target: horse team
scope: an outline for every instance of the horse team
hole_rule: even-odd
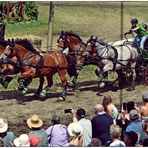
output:
[[[113,86],[119,88],[119,83],[122,79],[124,75],[129,75],[130,81],[129,89],[133,90],[135,86],[136,70],[136,66],[138,59],[138,54],[137,49],[131,46],[129,42],[125,42],[121,45],[112,46],[97,37],[91,36],[89,40],[85,44],[82,40],[78,35],[72,32],[67,32],[61,31],[59,38],[57,41],[59,50],[46,52],[39,51],[35,49],[31,43],[27,40],[18,40],[0,41],[0,74],[1,76],[0,81],[2,85],[6,88],[11,79],[9,75],[17,74],[20,73],[18,80],[19,84],[18,88],[23,94],[27,94],[27,89],[33,78],[39,78],[40,85],[35,95],[42,97],[46,96],[48,90],[53,84],[53,75],[58,72],[62,85],[63,90],[61,94],[58,99],[62,101],[66,101],[67,90],[67,86],[75,87],[76,81],[80,71],[85,65],[92,64],[97,66],[96,72],[99,77],[99,86],[104,88],[105,84],[105,76],[108,71],[114,71],[118,73],[118,77]],[[68,73],[70,77],[73,77],[71,83],[67,83],[66,74]],[[48,83],[46,87],[43,89],[44,77],[46,77]]]

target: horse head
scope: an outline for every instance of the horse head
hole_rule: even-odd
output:
[[[9,39],[8,38],[7,45],[5,48],[5,49],[1,55],[0,54],[0,59],[3,60],[8,60],[6,59],[11,58],[15,56],[15,49],[14,51],[15,44],[14,39],[11,40]]]
[[[88,41],[87,40],[86,46],[86,50],[91,54],[95,54],[93,53],[97,50],[94,49],[96,49],[96,45],[97,43],[98,37],[95,37],[95,39],[92,35]]]
[[[59,39],[57,41],[59,50],[63,51],[64,50],[69,47],[68,43],[67,38],[66,32],[65,32],[62,30],[59,36]]]

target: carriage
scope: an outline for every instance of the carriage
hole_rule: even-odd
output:
[[[141,49],[139,46],[139,44],[135,45],[137,49],[139,55],[139,59],[137,63],[137,66],[138,72],[142,72],[143,79],[145,80],[146,84],[148,84],[148,39],[147,39],[144,46],[144,49]],[[130,42],[126,35],[125,34],[125,40],[123,44],[130,43],[131,41]]]

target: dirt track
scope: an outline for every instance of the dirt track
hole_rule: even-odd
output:
[[[41,100],[41,99],[34,97],[32,92],[36,91],[30,88],[28,96],[23,96],[19,95],[18,91],[7,91],[7,90],[0,93],[0,99],[1,105],[0,109],[1,117],[6,118],[8,121],[10,129],[12,130],[18,135],[25,132],[29,130],[26,125],[26,121],[28,117],[35,113],[38,114],[43,119],[45,128],[50,124],[49,120],[53,114],[57,114],[61,116],[62,118],[63,123],[67,124],[72,121],[71,120],[70,115],[66,114],[64,114],[64,109],[73,107],[76,108],[81,107],[85,108],[87,112],[88,118],[91,118],[93,115],[93,109],[96,103],[101,103],[102,101],[102,95],[105,94],[109,94],[112,98],[114,103],[115,103],[119,108],[121,92],[122,94],[123,103],[128,101],[133,100],[139,104],[141,101],[141,95],[142,93],[147,91],[148,90],[148,86],[146,85],[140,85],[136,87],[135,91],[131,92],[126,91],[125,89],[114,92],[110,90],[107,90],[99,96],[96,95],[98,91],[98,87],[96,81],[86,81],[82,82],[78,82],[78,88],[79,89],[74,92],[73,91],[69,89],[68,91],[67,100],[64,102],[58,102],[57,99],[58,95],[59,97],[59,93],[55,88],[56,86],[52,87],[48,94],[46,98]]]

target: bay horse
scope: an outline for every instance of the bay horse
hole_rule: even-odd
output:
[[[61,31],[61,32],[57,41],[58,45],[58,49],[62,52],[65,53],[66,57],[68,61],[68,73],[70,77],[73,77],[72,81],[68,83],[68,86],[75,88],[77,79],[80,72],[84,65],[92,64],[96,64],[95,62],[91,62],[94,61],[91,59],[90,61],[88,58],[88,53],[85,48],[85,44],[80,37],[76,34],[72,32],[67,32]],[[81,60],[82,61],[83,59],[83,63],[79,62],[81,58]],[[83,57],[82,55],[83,53]]]
[[[69,86],[73,88],[75,87],[78,76],[80,72],[83,67],[83,66],[88,65],[98,65],[98,58],[96,54],[97,53],[93,53],[86,50],[86,46],[85,44],[79,36],[75,33],[71,32],[67,32],[61,31],[61,32],[57,41],[59,50],[66,54],[66,55],[68,62],[68,73],[70,77],[73,77],[72,81],[68,83]],[[96,68],[95,73],[98,77],[100,76],[97,70]],[[104,73],[104,76],[107,80],[107,73]]]
[[[39,78],[40,80],[40,86],[42,87],[39,87],[41,93],[45,92],[46,93],[47,93],[47,89],[53,85],[53,75],[56,73],[58,73],[60,77],[62,83],[63,91],[60,97],[59,96],[59,100],[64,100],[66,99],[67,87],[67,81],[66,77],[68,64],[66,58],[64,54],[59,51],[54,51],[38,53],[34,48],[31,43],[27,40],[15,40],[14,42],[10,42],[13,44],[8,45],[5,49],[4,53],[2,55],[1,53],[0,59],[2,59],[6,60],[15,56],[16,56],[17,59],[20,66],[21,66],[21,70],[19,78],[19,86],[22,88],[24,88],[23,81],[24,79],[29,78]],[[42,88],[44,81],[44,76],[46,76],[48,83],[48,84],[43,90]]]
[[[19,65],[17,64],[18,62],[16,57],[11,58],[14,60],[5,61],[3,60],[0,61],[0,82],[5,89],[7,88],[9,83],[10,83],[13,78],[12,75],[18,74],[20,71]],[[3,54],[4,51],[6,47],[7,46],[9,45],[9,41],[4,40],[0,40],[0,55]],[[24,84],[26,87],[31,83],[32,79],[26,79],[24,83]]]
[[[136,48],[132,47],[128,42],[121,45],[111,46],[107,43],[104,41],[100,39],[98,39],[98,37],[95,38],[94,39],[92,35],[88,41],[87,40],[86,46],[86,50],[96,54],[98,56],[99,62],[98,70],[102,79],[101,80],[100,86],[104,87],[102,86],[106,85],[103,82],[104,75],[103,77],[104,72],[111,71],[117,71],[119,78],[121,75],[120,71],[130,73],[131,79],[131,85],[129,89],[127,90],[133,90],[135,86],[136,73],[135,70],[136,62],[138,58],[138,54]]]

